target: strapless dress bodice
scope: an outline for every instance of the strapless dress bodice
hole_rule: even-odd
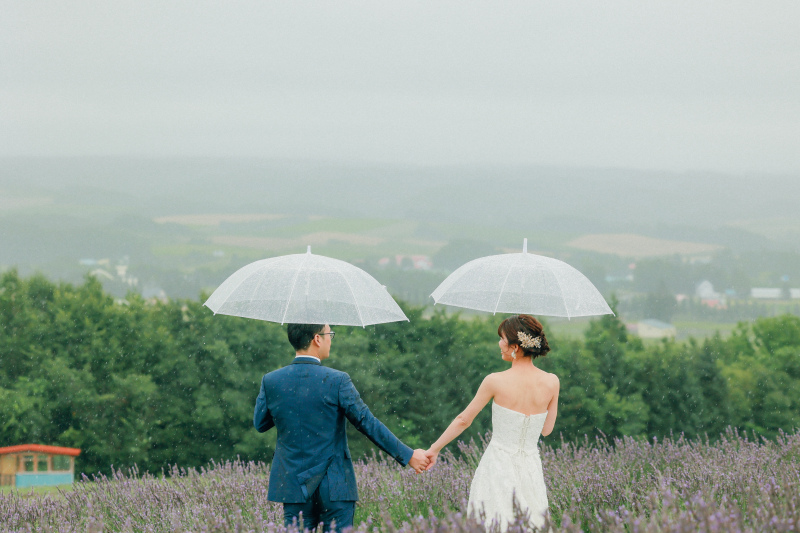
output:
[[[491,444],[500,448],[509,453],[516,454],[538,454],[538,442],[547,416],[547,412],[531,415],[527,415],[501,406],[493,402],[492,407],[492,435]]]

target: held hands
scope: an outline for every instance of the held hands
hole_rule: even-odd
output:
[[[412,457],[408,463],[415,471],[418,474],[431,469],[438,459],[439,452],[431,449],[426,450],[416,449],[413,453]]]
[[[430,470],[433,467],[437,460],[439,453],[438,451],[432,451],[432,449],[428,449],[425,453],[426,457],[428,458],[430,462],[426,468],[426,470]]]
[[[426,455],[425,451],[421,449],[415,449],[408,465],[414,469],[417,474],[419,474],[424,471],[429,467],[430,461]]]

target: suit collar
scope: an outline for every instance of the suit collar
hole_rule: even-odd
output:
[[[296,357],[292,362],[291,364],[306,364],[321,365],[321,362],[315,359],[304,357]]]

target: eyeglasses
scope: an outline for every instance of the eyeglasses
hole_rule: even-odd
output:
[[[335,336],[335,332],[331,331],[331,332],[322,333],[318,333],[318,335],[329,335],[331,336],[331,340],[333,340]]]

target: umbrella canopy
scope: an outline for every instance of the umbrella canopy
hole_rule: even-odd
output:
[[[363,326],[380,323],[409,320],[383,286],[363,270],[340,260],[312,254],[309,246],[306,254],[295,254],[261,260],[244,266],[229,277],[216,289],[205,303],[214,313],[258,319],[272,322]]]
[[[603,297],[590,281],[576,269],[561,261],[551,258],[527,253],[527,239],[525,239],[522,253],[502,254],[476,259],[461,266],[443,281],[431,295],[436,303],[489,312],[516,313],[564,317],[575,317],[614,314]]]

